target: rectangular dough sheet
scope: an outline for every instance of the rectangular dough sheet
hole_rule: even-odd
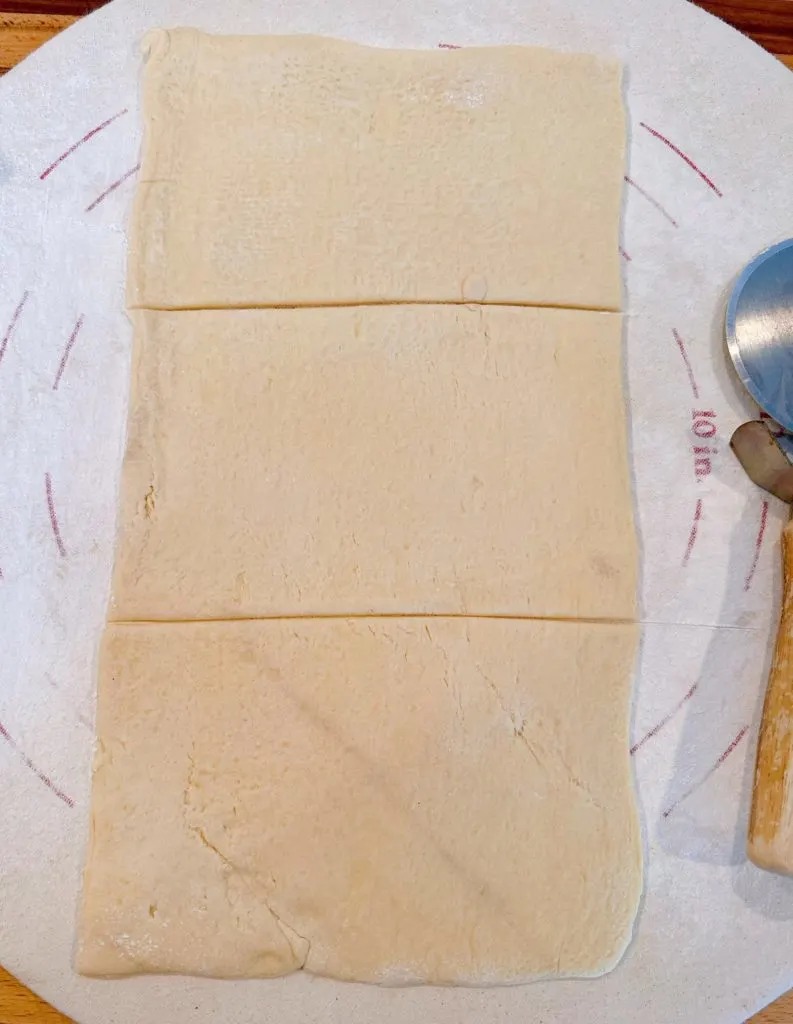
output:
[[[128,446],[123,471],[120,528],[110,618],[116,620],[212,618],[293,615],[429,613],[632,619],[636,611],[637,548],[632,515],[621,360],[621,321],[615,314],[513,307],[397,306],[356,308],[138,313]]]
[[[310,36],[221,37],[180,29],[150,34],[143,92],[144,154],[133,219],[128,295],[131,307],[185,308],[339,304],[382,301],[481,301],[614,309],[620,307],[619,216],[624,168],[625,119],[621,95],[621,67],[615,60],[516,46],[396,52]]]
[[[300,969],[337,978],[382,983],[508,983],[548,976],[594,976],[614,966],[629,941],[641,889],[640,838],[629,757],[628,707],[637,626],[482,619],[395,618],[110,625],[101,652],[90,843],[79,932],[78,970],[91,975],[173,972],[229,977],[270,977]]]

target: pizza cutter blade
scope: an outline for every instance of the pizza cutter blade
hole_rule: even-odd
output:
[[[759,254],[740,275],[729,301],[726,318],[726,344],[739,377],[759,406],[771,419],[747,422],[736,430],[729,443],[746,472],[755,483],[787,503],[793,502],[793,333],[793,239],[774,246]],[[748,857],[759,867],[785,874],[793,874],[793,520],[787,523],[782,536],[784,588],[782,610],[760,727],[747,848]]]

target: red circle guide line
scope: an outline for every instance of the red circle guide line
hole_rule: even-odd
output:
[[[627,184],[632,187],[666,218],[666,220],[676,228],[679,226],[677,222],[656,199],[626,174],[623,178]]]
[[[683,359],[689,381],[694,399],[699,399],[699,390],[694,375],[693,370],[687,352],[685,344],[676,328],[672,328],[672,333]]]
[[[124,108],[101,123],[88,132],[64,152],[39,175],[41,181],[45,180],[59,165],[84,144],[107,127],[116,120],[128,112],[128,108]]]
[[[693,785],[688,789],[663,812],[662,817],[666,818],[679,806],[699,789],[717,770],[727,759],[737,747],[748,731],[749,725],[744,725],[726,748],[712,767]]]
[[[755,542],[753,558],[750,569],[744,581],[744,591],[748,592],[751,586],[757,567],[764,536],[766,528],[769,508],[769,502],[765,499],[762,504],[761,514],[759,527]]]
[[[141,165],[138,163],[110,185],[110,186],[86,207],[85,212],[90,212],[103,202],[105,198],[115,191],[121,185],[138,171]]]
[[[30,770],[60,799],[72,809],[75,801],[64,792],[42,771],[37,767],[18,745],[8,732],[2,722],[0,722],[0,736],[7,742],[20,758],[25,766]]]
[[[438,48],[453,50],[461,48],[461,46],[457,44],[452,44],[443,42],[439,42],[437,45]]]
[[[52,391],[57,391],[71,351],[84,322],[84,316],[81,314],[78,318],[68,340],[59,365],[52,387]]]
[[[45,475],[45,485],[48,510],[52,529],[60,556],[65,557],[67,553],[62,538],[54,505],[51,477],[48,471]]]
[[[29,298],[29,292],[25,290],[13,313],[2,339],[0,342],[0,364],[5,355],[8,344],[11,338],[20,316]]]
[[[628,262],[632,262],[632,258],[624,249],[620,247],[619,252],[622,258]]]
[[[635,755],[638,750],[647,742],[654,737],[670,722],[691,698],[699,685],[697,680],[683,697],[666,716],[665,716],[654,726],[637,742],[631,747],[629,752],[631,756]]]
[[[696,172],[699,176],[717,196],[722,197],[723,194],[709,177],[696,165],[692,159],[688,156],[666,137],[658,131],[642,121],[640,125],[654,137],[662,142],[677,155],[682,158],[687,165]]]
[[[686,566],[689,560],[695,543],[697,538],[698,530],[698,525],[702,517],[702,510],[703,504],[702,499],[698,499],[697,501],[692,524],[686,549],[682,562],[682,566]]]

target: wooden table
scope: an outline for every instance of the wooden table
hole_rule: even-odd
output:
[[[105,0],[0,0],[0,74],[11,68],[27,54],[86,13],[102,5]],[[729,22],[750,36],[793,69],[793,0],[695,0],[701,7]],[[39,999],[0,967],[0,1024],[70,1024],[66,1018]],[[793,1024],[793,990],[752,1019],[750,1024]]]

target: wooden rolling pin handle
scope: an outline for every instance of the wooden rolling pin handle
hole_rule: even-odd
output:
[[[783,580],[783,599],[781,616],[763,710],[758,746],[747,850],[750,860],[759,867],[783,874],[793,874],[793,519],[784,528],[782,536]]]

